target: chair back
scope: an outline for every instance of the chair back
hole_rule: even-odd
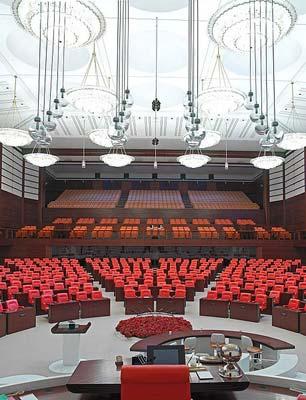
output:
[[[241,348],[243,352],[246,352],[248,347],[252,347],[253,346],[253,342],[251,338],[247,336],[241,335]]]
[[[188,366],[184,365],[124,365],[121,370],[121,400],[133,400],[137,399],[156,400],[167,400],[171,399],[180,400],[191,400],[190,385],[189,370]]]

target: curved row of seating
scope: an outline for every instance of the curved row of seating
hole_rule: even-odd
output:
[[[156,310],[177,313],[184,313],[186,301],[194,301],[195,291],[203,291],[210,281],[221,268],[223,261],[222,259],[195,259],[191,260],[178,258],[160,259],[158,268],[152,268],[150,259],[101,258],[87,258],[86,262],[96,280],[98,280],[107,292],[113,292],[115,296],[116,301],[124,301],[126,314],[131,314],[148,311],[154,311],[154,305],[156,300]]]
[[[227,267],[225,267],[216,279],[216,281],[204,298],[200,299],[200,315],[214,316],[228,318],[228,317],[256,322],[260,320],[261,313],[266,314],[272,314],[273,318],[273,325],[281,327],[306,334],[306,318],[305,321],[305,330],[300,326],[305,317],[300,317],[306,310],[305,302],[306,294],[306,266],[301,265],[301,260],[297,259],[293,260],[252,259],[248,260],[244,259],[232,259]],[[286,322],[284,316],[288,316]]]
[[[105,308],[102,304],[104,300],[102,293],[99,289],[93,285],[93,278],[76,259],[70,259],[65,258],[61,259],[56,258],[32,259],[27,258],[25,259],[4,259],[4,266],[0,266],[0,296],[3,301],[7,300],[16,299],[21,306],[30,306],[34,307],[36,315],[47,314],[50,322],[69,319],[67,316],[70,306],[74,311],[74,319],[77,312],[79,319],[79,302],[87,301],[92,302],[100,301],[102,315],[110,315],[105,313]],[[105,299],[108,304],[109,309],[109,299]]]

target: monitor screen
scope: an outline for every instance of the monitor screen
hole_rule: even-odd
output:
[[[156,346],[147,346],[147,360],[148,364],[164,364],[168,365],[173,364],[185,364],[185,353],[183,345],[160,345]]]

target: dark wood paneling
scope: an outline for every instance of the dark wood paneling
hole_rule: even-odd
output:
[[[3,227],[18,228],[23,224],[22,217],[22,198],[19,197],[7,192],[0,190],[0,226]]]
[[[278,226],[283,225],[287,227],[287,229],[292,231],[297,230],[306,230],[306,193],[305,193],[286,200],[285,201],[285,212],[286,218],[284,218],[283,201],[275,202],[271,203],[270,207],[271,213],[271,226]]]
[[[39,215],[40,209],[39,211],[38,201],[29,199],[24,199],[24,213],[23,211],[24,216],[24,220],[23,224],[26,225],[38,225],[40,224],[39,219]]]

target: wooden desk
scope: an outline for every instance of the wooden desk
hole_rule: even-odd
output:
[[[300,315],[301,313],[299,311],[291,310],[287,308],[280,306],[276,306],[278,307],[273,307],[272,314],[272,325],[281,328],[295,332],[299,333],[300,329]]]
[[[33,307],[24,307],[17,311],[13,312],[8,312],[6,313],[7,319],[7,334],[9,334],[13,333],[32,328],[36,326],[36,319],[35,308]]]
[[[79,319],[80,307],[79,302],[74,301],[70,301],[66,303],[58,303],[50,304],[50,305],[48,313],[48,321],[51,323],[65,321],[70,320]]]
[[[0,337],[2,337],[6,335],[7,325],[6,318],[6,314],[0,314]]]
[[[229,316],[229,301],[221,300],[215,300],[211,299],[201,298],[200,301],[200,315],[203,316],[211,316],[224,318],[228,318]]]
[[[103,393],[103,395],[110,394],[120,394],[120,368],[116,368],[114,361],[102,360],[91,360],[89,361],[81,361],[70,378],[66,386],[67,386],[68,390],[74,393]],[[190,376],[191,392],[192,394],[199,393],[205,393],[208,391],[239,391],[244,390],[248,387],[249,383],[248,379],[244,375],[240,378],[231,380],[222,378],[218,373],[219,366],[210,366],[206,368],[213,374],[213,379],[209,380],[199,380],[196,374],[192,373]],[[131,359],[125,359],[124,364],[131,364]]]
[[[301,313],[300,318],[300,333],[306,336],[306,313]]]
[[[235,319],[249,321],[255,322],[259,322],[260,318],[260,313],[259,304],[257,303],[249,303],[237,301],[232,301],[230,304],[230,318]]]
[[[210,337],[212,333],[220,333],[224,334],[226,338],[235,339],[241,339],[241,334],[250,337],[253,341],[255,345],[262,345],[276,351],[281,350],[294,349],[295,346],[287,342],[277,339],[261,335],[240,331],[214,330],[191,330],[189,331],[179,332],[175,332],[171,334],[167,333],[162,334],[149,337],[145,339],[140,340],[131,346],[130,349],[132,351],[143,352],[147,352],[147,345],[160,345],[177,340],[183,339],[189,337]]]

